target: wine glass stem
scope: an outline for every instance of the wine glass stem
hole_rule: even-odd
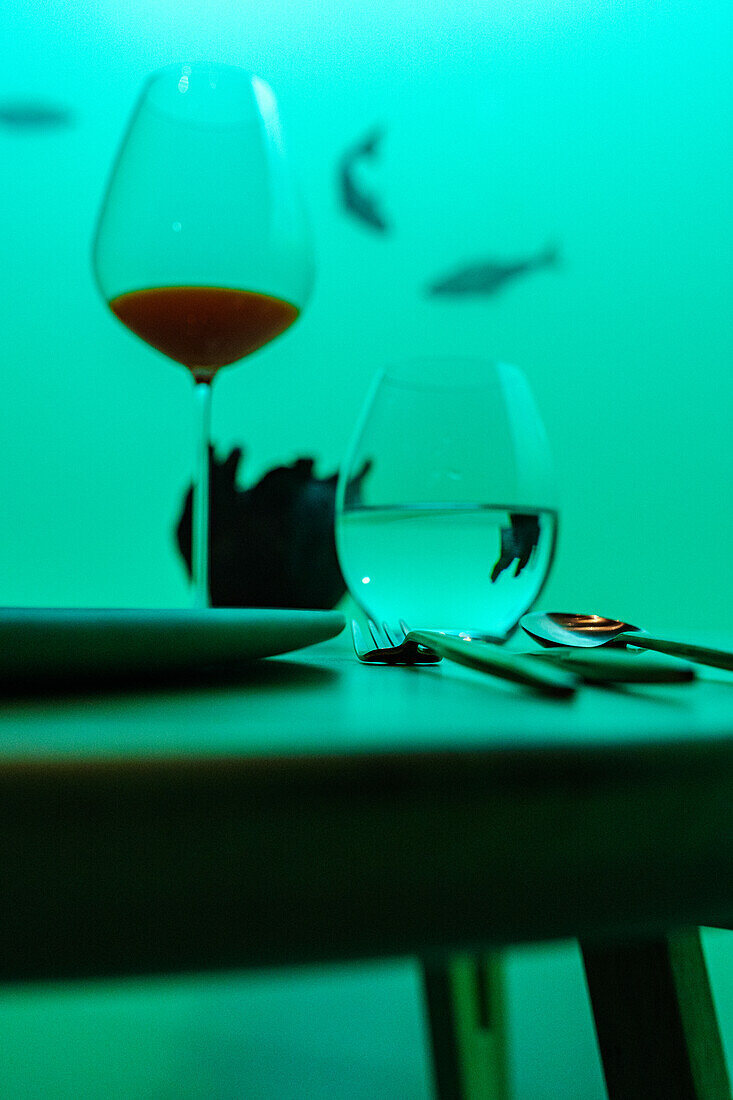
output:
[[[209,579],[208,575],[209,553],[209,453],[211,402],[211,383],[198,382],[195,387],[198,427],[197,463],[198,467],[193,496],[192,567],[195,607],[209,607]]]

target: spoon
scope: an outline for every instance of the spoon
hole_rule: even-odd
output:
[[[615,641],[684,658],[691,661],[733,671],[733,652],[705,647],[654,636],[627,622],[599,616],[573,613],[529,612],[520,619],[521,627],[544,646],[569,646],[591,648]]]

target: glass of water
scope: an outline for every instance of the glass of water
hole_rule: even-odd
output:
[[[364,614],[379,622],[403,619],[413,628],[431,628],[503,641],[538,597],[552,565],[558,526],[554,474],[546,434],[526,376],[516,366],[474,359],[433,357],[417,359],[379,372],[371,387],[339,475],[336,506],[336,538],[339,561],[350,592]]]

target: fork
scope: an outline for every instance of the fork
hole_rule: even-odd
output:
[[[381,663],[395,665],[434,664],[439,663],[443,657],[433,650],[406,638],[408,631],[407,625],[401,619],[399,628],[390,627],[385,622],[380,627],[373,619],[367,619],[366,623],[371,639],[371,645],[365,639],[359,623],[353,618],[351,622],[352,638],[355,652],[360,661],[367,663]]]
[[[384,624],[380,627],[372,620],[366,620],[373,645],[366,643],[359,624],[352,619],[352,636],[356,655],[362,662],[401,665],[437,663],[443,657],[477,670],[487,672],[551,695],[567,697],[575,692],[579,683],[578,677],[568,670],[549,665],[539,665],[529,657],[507,652],[492,643],[471,640],[429,630],[411,630],[405,621],[400,619],[399,626]]]

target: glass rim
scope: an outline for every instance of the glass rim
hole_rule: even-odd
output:
[[[277,99],[271,86],[266,80],[250,69],[223,62],[200,60],[196,61],[177,61],[159,67],[148,73],[141,86],[132,110],[130,124],[143,109],[161,118],[175,119],[179,124],[195,129],[233,130],[263,125],[266,113],[277,112]],[[258,110],[255,114],[249,110],[241,112],[238,117],[224,120],[204,119],[186,116],[186,112],[180,112],[156,101],[155,88],[170,87],[170,81],[178,75],[178,89],[182,94],[187,91],[189,76],[199,73],[197,80],[208,73],[235,74],[241,81],[241,87],[250,89],[258,103]],[[217,87],[209,81],[211,91]]]
[[[376,384],[385,383],[398,388],[410,390],[435,390],[442,391],[475,390],[481,391],[491,384],[490,379],[495,379],[502,365],[509,366],[498,359],[446,354],[434,354],[414,357],[387,365],[378,370],[376,376]],[[420,375],[420,366],[431,368],[450,368],[450,376],[445,378],[425,376]],[[484,372],[486,377],[480,377],[480,372]]]
[[[159,66],[148,72],[147,76],[143,82],[143,88],[160,78],[176,70],[180,71],[181,77],[190,76],[194,70],[213,70],[238,74],[249,79],[256,78],[264,83],[268,83],[251,69],[229,63],[200,59],[196,60],[190,59],[182,59]]]

